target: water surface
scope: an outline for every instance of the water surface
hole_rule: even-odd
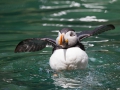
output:
[[[120,30],[119,22],[120,24],[120,8],[119,10],[120,1],[118,0],[76,0],[72,1],[66,0],[68,1],[54,0],[27,0],[23,1],[19,0],[15,1],[16,0],[1,0],[0,3],[0,89],[3,90],[52,90],[68,88],[74,89],[89,90],[119,90],[120,88],[120,33],[119,28]],[[58,78],[53,77],[54,72],[51,69],[49,65],[49,58],[51,55],[51,47],[48,47],[41,51],[36,52],[24,53],[13,53],[16,46],[20,41],[28,38],[43,37],[49,37],[55,39],[57,35],[57,31],[65,27],[69,27],[74,29],[78,32],[79,31],[87,30],[91,29],[91,30],[98,26],[104,24],[115,24],[116,29],[112,31],[106,32],[100,35],[85,39],[82,43],[85,45],[87,53],[89,57],[89,64],[86,70],[68,71],[60,73]]]

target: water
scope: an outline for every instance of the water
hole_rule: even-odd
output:
[[[88,90],[119,90],[120,88],[120,44],[120,40],[119,36],[120,36],[119,30],[120,28],[119,24],[120,14],[120,8],[119,10],[120,0],[76,0],[72,1],[66,0],[68,1],[54,0],[27,0],[23,1],[19,0],[15,1],[16,0],[1,0],[0,3],[0,90],[47,90],[45,89],[51,90],[55,90],[60,89],[65,90],[65,89]],[[86,70],[69,71],[58,73],[59,77],[53,77],[54,72],[51,69],[49,65],[49,58],[51,55],[51,47],[48,47],[41,51],[36,52],[24,53],[14,53],[15,46],[22,40],[29,38],[40,37],[45,37],[56,38],[58,30],[64,27],[69,27],[75,29],[77,32],[85,30],[92,29],[103,24],[114,24],[116,28],[115,30],[107,32],[97,36],[85,39],[83,42],[86,48],[86,51],[89,57],[89,64]]]

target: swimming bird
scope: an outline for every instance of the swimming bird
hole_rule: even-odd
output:
[[[114,25],[110,24],[106,25],[103,25],[96,28],[92,30],[88,30],[82,31],[78,33],[74,32],[76,31],[70,28],[63,28],[63,29],[58,31],[58,38],[57,36],[56,40],[49,38],[34,38],[26,39],[22,41],[16,46],[15,51],[16,52],[32,52],[41,50],[47,46],[45,45],[52,45],[53,48],[51,57],[50,58],[49,63],[51,68],[56,71],[67,70],[84,69],[85,69],[88,63],[88,56],[86,52],[85,51],[84,45],[80,42],[84,39],[88,37],[100,34],[106,31],[115,29]]]

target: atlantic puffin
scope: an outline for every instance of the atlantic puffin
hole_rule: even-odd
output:
[[[47,46],[45,45],[51,45],[53,47],[52,54],[49,61],[50,66],[53,70],[57,71],[68,70],[85,69],[87,67],[88,61],[88,56],[86,52],[85,53],[85,48],[83,44],[80,42],[84,39],[88,37],[100,34],[106,31],[115,29],[114,25],[110,24],[106,25],[103,25],[98,27],[93,30],[87,30],[77,33],[73,29],[69,28],[63,28],[63,29],[58,31],[58,38],[57,36],[56,40],[49,38],[34,38],[26,39],[22,41],[17,45],[15,49],[15,53],[20,52],[32,52],[41,50]]]

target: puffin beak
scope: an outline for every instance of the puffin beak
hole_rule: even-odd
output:
[[[68,43],[68,39],[66,39],[65,42]]]
[[[63,45],[68,43],[68,39],[64,39],[64,33],[60,35],[59,41],[59,45]]]
[[[62,45],[63,44],[63,40],[64,36],[65,35],[61,34],[59,40],[59,45]]]

